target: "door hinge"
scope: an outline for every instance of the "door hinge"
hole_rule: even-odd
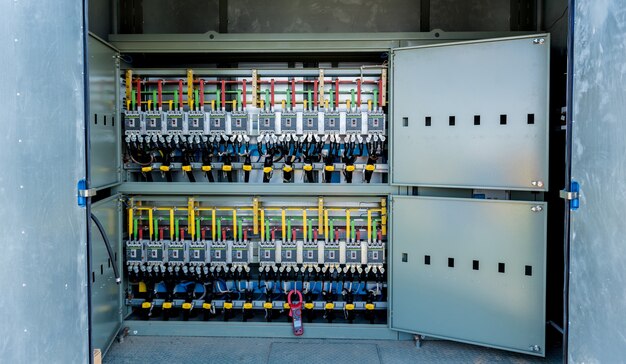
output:
[[[85,207],[87,202],[87,199],[92,197],[96,195],[96,189],[92,188],[87,188],[87,184],[85,179],[82,179],[78,181],[77,186],[77,202],[80,207]]]
[[[579,183],[575,181],[571,181],[569,190],[561,190],[559,194],[560,198],[564,199],[569,201],[571,211],[572,210],[577,210],[580,206],[580,202],[579,198],[580,188]]]

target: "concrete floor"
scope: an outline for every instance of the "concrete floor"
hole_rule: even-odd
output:
[[[296,339],[197,337],[168,337],[130,336],[121,343],[114,343],[105,357],[103,362],[108,364],[119,363],[137,364],[142,363],[255,363],[339,364],[344,363],[366,364],[393,363],[512,363],[518,364],[533,363],[562,363],[561,347],[548,348],[546,359],[493,349],[440,340],[425,341],[421,348],[417,348],[412,341],[370,340]]]

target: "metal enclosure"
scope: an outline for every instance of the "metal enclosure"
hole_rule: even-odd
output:
[[[573,90],[572,101],[573,109],[571,131],[572,145],[571,178],[580,184],[580,208],[571,212],[570,238],[569,303],[569,324],[568,357],[570,362],[611,363],[623,362],[626,357],[626,299],[624,288],[626,284],[626,270],[624,262],[626,255],[626,225],[624,221],[626,197],[624,190],[626,155],[626,125],[623,120],[626,113],[624,82],[626,75],[626,47],[624,40],[626,33],[626,3],[620,0],[598,1],[582,0],[576,2],[574,28]]]
[[[91,146],[90,154],[91,172],[90,180],[92,188],[101,188],[119,183],[121,176],[120,140],[121,120],[117,111],[119,88],[119,65],[118,52],[110,46],[93,35],[89,35],[88,41],[89,53],[89,79],[90,101],[89,105],[90,113],[89,117]]]
[[[37,2],[2,2],[0,14],[1,46],[5,54],[0,59],[0,95],[3,101],[1,155],[0,200],[3,204],[0,214],[0,232],[3,244],[0,258],[3,274],[0,280],[0,305],[4,313],[0,330],[0,357],[4,363],[84,363],[89,362],[86,209],[77,205],[77,182],[85,177],[85,84],[83,3],[75,1]]]
[[[391,327],[398,330],[544,356],[545,350],[545,276],[546,226],[547,206],[545,202],[499,201],[489,200],[393,196],[391,205],[393,249],[391,253],[392,271],[390,284],[392,293]]]
[[[120,273],[123,267],[121,236],[122,211],[119,200],[120,196],[115,195],[92,205],[92,212],[102,224],[111,243],[114,254],[114,262],[109,258],[103,238],[95,224],[91,220],[91,250],[90,254],[91,264],[90,280],[92,285],[91,298],[92,312],[91,316],[92,324],[92,339],[93,347],[105,351],[110,345],[121,325],[123,304],[122,295],[122,285],[116,284],[112,265],[116,264]]]
[[[478,187],[496,189],[548,190],[548,88],[549,34],[536,35],[395,49],[392,53],[393,69],[392,142],[392,184],[449,187]]]

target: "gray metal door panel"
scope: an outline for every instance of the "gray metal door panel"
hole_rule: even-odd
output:
[[[92,205],[92,211],[102,224],[106,232],[113,249],[115,262],[110,260],[103,238],[93,221],[91,223],[91,264],[92,272],[89,278],[92,282],[92,339],[93,347],[100,349],[104,352],[110,345],[121,325],[122,319],[121,311],[122,307],[122,285],[116,284],[112,264],[117,264],[118,271],[122,273],[122,252],[121,235],[122,213],[118,194]]]
[[[392,95],[392,184],[450,187],[481,187],[499,189],[548,190],[548,89],[549,35],[541,35],[444,44],[393,50]],[[506,115],[506,124],[501,124],[501,115]]]
[[[0,98],[2,102],[0,156],[0,239],[2,246],[0,257],[0,306],[3,312],[0,327],[0,362],[5,363],[87,363],[89,359],[88,321],[87,222],[85,209],[77,205],[77,182],[85,177],[85,119],[83,2],[77,1],[51,1],[47,2],[1,1],[0,6],[0,47],[3,53],[0,59]]]
[[[98,188],[119,183],[121,178],[120,168],[121,158],[119,158],[121,121],[117,113],[117,109],[119,85],[119,61],[117,57],[118,53],[109,45],[90,34],[88,39],[89,55],[89,77],[90,99],[90,111],[89,120],[91,124],[90,129],[91,149],[90,153],[91,171],[91,188]]]
[[[570,237],[568,358],[571,363],[623,363],[626,359],[626,195],[624,185],[626,178],[626,93],[625,89],[626,71],[626,2],[619,0],[596,1],[576,0],[573,41],[573,81],[571,137],[571,178],[580,184],[580,208],[570,212]]]
[[[391,205],[392,242],[391,277],[392,295],[391,325],[393,329],[544,356],[545,299],[546,203],[539,202],[501,201],[488,200],[394,196]]]

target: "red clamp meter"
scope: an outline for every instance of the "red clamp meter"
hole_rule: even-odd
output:
[[[290,309],[289,316],[292,317],[293,330],[294,336],[299,336],[303,335],[302,311],[301,307],[302,307],[303,298],[301,292],[295,289],[289,292],[287,299]],[[298,295],[298,301],[296,304],[292,303],[292,298],[291,298],[294,293]]]

